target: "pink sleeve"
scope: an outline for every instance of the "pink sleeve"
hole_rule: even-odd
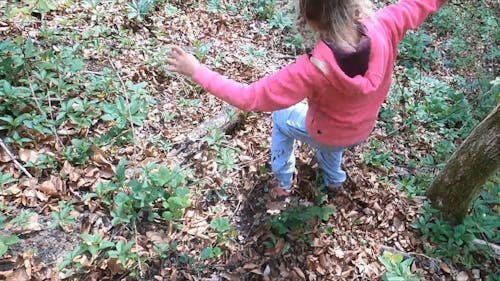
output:
[[[309,92],[313,89],[313,83],[311,79],[310,71],[314,71],[311,67],[308,57],[305,55],[299,58],[296,62],[282,69],[276,73],[263,78],[256,82],[249,85],[237,82],[233,80],[226,78],[202,65],[194,72],[193,79],[207,91],[228,103],[236,107],[246,111],[273,111],[286,108],[299,102],[308,96]]]
[[[442,5],[448,1],[446,0],[402,0],[399,2],[389,6],[379,11],[375,16],[379,23],[385,26],[386,30],[390,33],[393,43],[398,44],[403,38],[407,30],[420,28],[419,27],[430,14],[437,12]]]

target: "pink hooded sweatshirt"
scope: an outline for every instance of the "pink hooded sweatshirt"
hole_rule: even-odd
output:
[[[436,12],[447,0],[403,0],[378,11],[373,16],[360,20],[371,43],[371,47],[367,72],[363,75],[358,75],[352,78],[346,75],[339,66],[330,47],[320,39],[312,52],[311,58],[306,54],[298,58],[296,62],[250,85],[239,83],[226,78],[202,65],[194,72],[193,79],[207,91],[227,102],[245,111],[273,111],[289,107],[308,97],[309,107],[306,118],[306,126],[309,134],[321,144],[335,146],[347,146],[356,144],[365,140],[373,130],[380,107],[389,92],[398,45],[408,29],[417,29],[430,14]],[[314,64],[310,60],[320,61]]]

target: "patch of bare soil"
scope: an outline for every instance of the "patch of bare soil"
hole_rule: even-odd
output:
[[[39,218],[36,214],[37,222],[29,225],[31,229],[25,229],[19,235],[20,241],[9,248],[9,255],[0,260],[0,277],[8,277],[8,280],[24,280],[23,275],[32,276],[33,280],[43,280],[57,276],[55,268],[62,259],[65,254],[71,251],[79,245],[80,241],[77,231],[67,232],[58,227],[51,227],[52,218],[44,216]],[[24,263],[24,268],[19,266]]]

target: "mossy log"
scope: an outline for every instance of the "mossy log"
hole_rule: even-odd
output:
[[[205,122],[196,127],[192,132],[188,134],[188,138],[192,141],[196,141],[202,139],[208,134],[211,129],[216,129],[221,131],[226,134],[230,134],[235,128],[243,123],[246,118],[246,113],[234,107],[229,105],[225,105],[217,114]]]
[[[194,128],[185,138],[183,142],[178,144],[173,151],[169,152],[169,157],[173,156],[181,159],[185,162],[193,155],[200,150],[204,139],[212,129],[220,130],[226,134],[230,134],[246,120],[247,115],[248,114],[230,105],[225,105],[216,115]]]

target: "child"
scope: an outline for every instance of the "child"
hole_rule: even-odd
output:
[[[398,45],[408,29],[417,29],[429,14],[436,12],[447,0],[402,0],[377,12],[373,12],[370,0],[299,0],[300,15],[319,36],[317,43],[311,54],[304,54],[294,63],[269,76],[249,85],[238,83],[228,79],[200,64],[198,60],[175,45],[167,61],[170,70],[189,76],[207,91],[227,102],[245,111],[272,111],[273,124],[271,145],[272,169],[278,183],[273,189],[279,200],[290,195],[295,161],[293,147],[295,138],[317,149],[316,155],[320,169],[324,174],[325,185],[329,191],[335,191],[346,179],[346,174],[341,168],[342,150],[363,142],[374,128],[380,107],[389,92]],[[298,103],[307,98],[308,104]]]

